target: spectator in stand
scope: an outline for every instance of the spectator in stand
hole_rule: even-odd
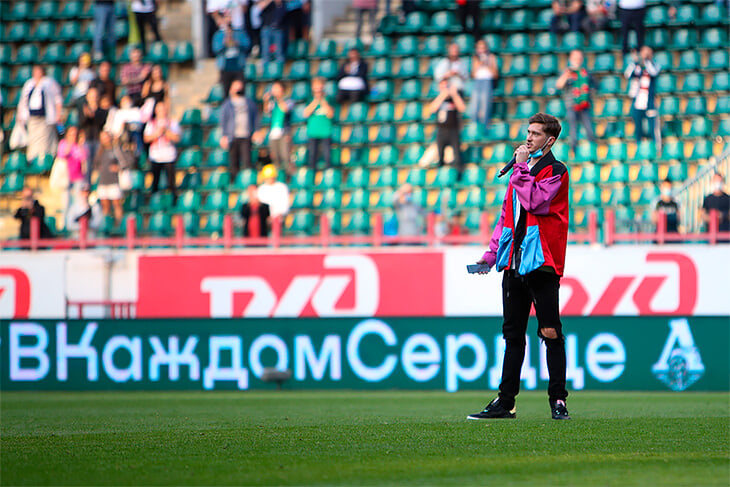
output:
[[[579,0],[553,0],[552,4],[553,16],[551,21],[550,32],[557,33],[568,31],[577,32],[581,29],[581,24],[585,15],[585,11],[583,1]]]
[[[702,220],[706,223],[709,230],[711,215],[711,210],[716,210],[719,214],[719,231],[724,232],[730,231],[730,195],[724,192],[724,176],[719,173],[715,173],[712,178],[712,192],[704,198],[702,209]]]
[[[59,143],[56,158],[64,159],[67,165],[69,181],[69,185],[62,195],[62,199],[64,210],[67,210],[71,202],[70,199],[71,194],[84,182],[84,176],[87,172],[88,158],[86,147],[79,139],[79,132],[78,127],[72,125],[67,127],[63,138]]]
[[[660,198],[657,202],[655,212],[652,216],[655,224],[659,221],[659,213],[661,210],[664,214],[666,219],[666,225],[665,229],[666,233],[679,233],[679,225],[680,221],[679,214],[679,207],[676,201],[672,196],[672,183],[668,178],[660,184]]]
[[[622,41],[622,51],[625,56],[629,51],[628,41],[629,31],[633,29],[636,33],[637,41],[636,49],[640,49],[644,46],[645,30],[644,20],[646,9],[646,0],[618,0],[618,13],[621,24],[620,30],[620,34]]]
[[[80,126],[84,133],[89,160],[93,160],[98,149],[99,145],[100,135],[106,122],[108,111],[102,108],[99,100],[98,91],[94,88],[89,88],[86,95],[80,114],[79,120]],[[86,181],[91,183],[91,168],[87,167]]]
[[[361,57],[360,52],[355,48],[351,48],[348,52],[347,60],[341,67],[337,77],[338,83],[337,103],[364,101],[369,93],[368,78],[368,65]]]
[[[121,221],[123,213],[121,204],[122,194],[119,184],[119,173],[122,163],[112,142],[112,135],[105,131],[101,131],[99,138],[100,145],[93,158],[93,165],[98,174],[98,178],[96,191],[102,207],[102,212],[104,216],[108,216],[113,205],[114,216],[117,221]]]
[[[168,101],[169,89],[169,85],[163,74],[162,67],[159,65],[154,65],[150,71],[150,75],[143,85],[141,95],[143,103],[150,103],[156,106],[157,103]],[[154,113],[154,106],[151,111]]]
[[[448,81],[449,85],[454,87],[458,90],[463,93],[465,80],[468,78],[468,72],[466,64],[460,58],[460,49],[458,44],[453,43],[448,46],[448,56],[440,61],[436,66],[434,73],[435,80],[439,83],[443,80]]]
[[[326,169],[331,167],[331,147],[333,131],[333,120],[335,112],[333,108],[328,102],[324,94],[324,78],[317,77],[312,80],[311,87],[313,95],[313,99],[304,109],[303,115],[307,122],[307,131],[308,141],[307,145],[308,157],[308,161],[311,168],[315,170],[321,151],[324,155]]]
[[[95,71],[91,68],[91,56],[87,53],[83,53],[79,56],[78,65],[70,69],[69,76],[69,83],[73,85],[71,98],[72,105],[77,107],[82,104],[87,91],[96,77]]]
[[[269,233],[269,221],[271,214],[269,205],[260,201],[258,195],[258,191],[257,186],[252,184],[247,189],[247,201],[242,204],[240,212],[242,218],[243,236],[255,238],[258,237],[268,237]]]
[[[259,50],[259,57],[261,54],[261,9],[258,4],[259,0],[250,0],[250,3],[244,7],[244,13],[246,21],[246,32],[251,42],[249,52],[252,53],[257,46]]]
[[[240,29],[234,29],[230,21],[230,16],[226,16],[220,28],[215,34],[213,38],[213,51],[216,56],[216,63],[220,73],[220,81],[226,93],[229,92],[231,84],[234,79],[242,79],[244,75],[244,70],[246,62],[246,55],[250,46],[250,41],[248,36],[244,30]]]
[[[461,156],[461,141],[460,137],[461,123],[461,115],[466,109],[465,103],[458,90],[444,79],[439,82],[439,94],[428,106],[428,115],[435,113],[437,114],[437,132],[436,141],[438,149],[439,166],[444,166],[445,146],[451,146],[454,154],[454,165],[458,170],[460,174],[463,169],[463,164]]]
[[[289,190],[286,184],[277,180],[277,170],[273,165],[269,164],[263,167],[261,171],[261,176],[264,182],[258,187],[258,197],[261,202],[267,204],[270,210],[270,216],[273,218],[280,218],[288,214],[290,206]]]
[[[588,0],[586,3],[586,14],[582,21],[581,27],[586,36],[590,36],[595,32],[606,29],[609,23],[609,19],[614,17],[615,3],[608,0]]]
[[[245,96],[243,81],[239,79],[232,82],[229,92],[229,96],[225,99],[221,107],[220,118],[220,126],[222,135],[220,139],[220,145],[223,149],[228,150],[230,179],[233,181],[241,167],[246,168],[252,168],[252,138],[257,128],[258,113],[255,101]]]
[[[116,84],[111,75],[111,63],[108,61],[102,61],[99,66],[98,71],[98,76],[91,82],[90,87],[94,87],[98,90],[100,97],[111,96],[113,101],[116,103]]]
[[[357,23],[355,37],[356,39],[360,40],[361,36],[362,26],[365,15],[369,15],[369,22],[372,38],[374,39],[377,32],[376,18],[378,6],[378,0],[353,0],[352,4],[354,9],[356,10],[357,18]]]
[[[286,22],[288,33],[288,39],[291,40],[309,39],[310,13],[310,0],[289,0],[286,2],[287,12]]]
[[[150,73],[152,67],[148,64],[142,63],[142,51],[138,48],[133,48],[130,53],[130,62],[123,65],[121,69],[121,82],[126,94],[130,96],[136,106],[141,106],[142,100],[141,94],[144,83]]]
[[[577,147],[578,133],[578,120],[582,124],[589,140],[595,141],[591,113],[591,89],[596,85],[593,77],[584,66],[584,56],[580,50],[574,49],[569,56],[567,67],[556,81],[556,88],[563,92],[570,128],[570,143],[574,153]]]
[[[206,5],[206,11],[211,17],[219,29],[226,25],[230,25],[235,30],[243,30],[246,28],[245,13],[250,0],[207,0]]]
[[[456,2],[460,17],[463,33],[469,32],[467,19],[471,16],[472,26],[471,32],[475,40],[481,38],[481,23],[480,0],[456,0]]]
[[[86,219],[88,223],[88,232],[87,236],[90,238],[95,238],[95,231],[99,229],[102,225],[102,211],[99,205],[99,199],[95,204],[91,205],[89,200],[90,192],[90,186],[85,181],[74,191],[71,204],[65,218],[65,229],[70,232],[72,238],[78,238],[82,219]]]
[[[632,60],[627,67],[624,74],[629,81],[629,95],[632,99],[631,112],[635,126],[635,136],[638,143],[645,137],[650,137],[658,143],[658,136],[655,121],[658,116],[655,100],[655,81],[660,71],[660,66],[653,61],[653,50],[648,46],[643,46],[638,54],[634,51],[632,55]],[[644,119],[648,124],[648,133],[644,129]]]
[[[180,140],[180,128],[177,121],[169,117],[167,104],[163,102],[155,105],[155,118],[148,122],[144,130],[144,142],[149,144],[149,159],[152,168],[153,178],[151,193],[158,191],[161,171],[165,170],[167,177],[167,183],[173,194],[173,202],[177,201],[177,191],[175,177],[175,163],[177,159],[177,150],[176,145]]]
[[[151,31],[154,35],[155,41],[161,41],[162,39],[159,32],[157,14],[157,4],[156,0],[133,0],[131,3],[131,9],[134,15],[136,24],[140,35],[142,52],[146,54],[146,27],[149,26]]]
[[[291,125],[291,113],[295,104],[284,96],[284,89],[281,82],[276,81],[272,84],[271,91],[264,94],[264,103],[265,111],[271,116],[271,122],[268,139],[272,161],[279,170],[284,170],[290,175],[293,171],[291,164],[291,137],[290,133]]]
[[[26,239],[30,238],[31,221],[33,217],[39,218],[40,224],[40,238],[52,238],[53,234],[45,222],[45,208],[34,197],[33,190],[28,187],[24,187],[22,194],[21,205],[15,213],[14,218],[20,220],[21,224],[19,230],[19,239]]]
[[[486,133],[488,129],[491,116],[493,92],[494,84],[499,75],[499,69],[497,59],[495,55],[491,53],[487,44],[484,40],[480,39],[475,46],[475,53],[472,62],[472,77],[474,81],[471,96],[470,117],[481,125]]]
[[[288,35],[285,30],[285,20],[287,12],[286,6],[283,0],[260,0],[257,5],[261,10],[261,59],[264,64],[268,63],[272,58],[272,51],[274,51],[274,58],[277,63],[285,63],[285,36]]]
[[[61,124],[62,106],[62,98],[60,86],[52,77],[46,76],[45,68],[39,65],[35,65],[32,70],[32,77],[23,85],[17,111],[17,123],[27,124],[28,141],[26,151],[26,156],[29,161],[38,156],[49,154],[55,154],[57,145],[57,125]]]
[[[132,143],[134,154],[138,159],[144,146],[142,133],[143,129],[142,116],[140,108],[133,105],[131,98],[126,95],[121,98],[119,108],[109,113],[104,130],[108,131],[113,136],[115,143]]]
[[[413,187],[408,183],[401,186],[395,193],[393,197],[393,202],[397,220],[398,230],[398,236],[403,236],[407,237],[424,235],[424,222],[425,210],[413,198]]]
[[[106,56],[113,57],[114,51],[116,45],[115,28],[115,21],[114,0],[95,0],[94,5],[94,26],[93,43],[94,59],[98,61],[102,59]]]

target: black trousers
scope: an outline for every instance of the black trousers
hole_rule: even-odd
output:
[[[251,159],[251,153],[252,147],[250,137],[244,138],[235,138],[230,141],[229,152],[229,170],[231,181],[234,180],[241,167],[245,169],[252,167]]]
[[[622,48],[623,54],[629,53],[628,40],[629,32],[631,29],[635,30],[637,38],[637,50],[644,46],[645,30],[644,21],[646,8],[641,8],[639,9],[619,9],[619,18],[621,22],[620,33],[622,41]]]
[[[309,165],[312,169],[316,170],[319,157],[320,151],[323,153],[325,162],[325,167],[328,168],[332,167],[331,160],[331,138],[323,138],[321,139],[309,139],[307,143],[308,157],[308,161]]]
[[[140,34],[142,50],[146,55],[146,26],[149,26],[155,38],[155,41],[161,41],[161,37],[159,32],[156,12],[152,12],[148,13],[136,13],[134,14],[137,26]]]
[[[151,193],[158,192],[160,177],[163,170],[166,172],[168,188],[172,191],[173,197],[173,202],[176,202],[177,198],[177,192],[175,176],[175,162],[162,163],[151,161],[151,165],[153,177],[151,189]]]
[[[437,130],[437,139],[436,137],[439,161],[438,160],[439,166],[444,166],[444,155],[446,146],[451,146],[454,153],[454,159],[453,164],[461,174],[463,166],[460,149],[461,142],[460,137],[460,128],[455,128],[439,127]]]
[[[547,363],[549,374],[548,394],[550,401],[565,400],[568,395],[566,388],[566,356],[558,305],[559,276],[551,272],[536,270],[524,276],[517,275],[514,270],[506,270],[503,277],[503,334],[506,344],[499,395],[500,403],[509,410],[514,406],[515,398],[519,392],[521,370],[525,354],[526,341],[525,337],[531,308],[534,303],[538,324],[538,336],[544,340],[547,348]],[[540,331],[544,328],[555,328],[558,338],[554,339],[545,338]]]
[[[480,25],[481,21],[480,6],[480,0],[467,0],[464,5],[459,5],[458,9],[463,32],[468,32],[467,18],[471,16],[473,26],[471,31],[475,39],[481,38],[481,32]]]

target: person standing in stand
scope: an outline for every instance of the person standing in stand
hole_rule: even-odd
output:
[[[584,56],[580,50],[574,49],[569,56],[568,65],[565,70],[556,81],[556,88],[563,91],[563,95],[566,105],[570,130],[570,143],[574,154],[577,147],[578,135],[578,120],[582,124],[589,140],[594,142],[595,138],[591,113],[591,90],[595,85],[594,79],[584,66]]]
[[[269,233],[269,220],[271,215],[269,205],[260,201],[258,197],[258,190],[256,186],[252,184],[247,189],[247,194],[248,198],[247,202],[242,205],[240,211],[243,223],[243,233],[244,237],[250,237],[254,238],[261,237],[268,237]]]
[[[558,420],[570,419],[566,404],[566,353],[559,312],[559,284],[564,271],[569,221],[569,176],[566,166],[555,158],[551,150],[561,131],[560,121],[551,115],[540,113],[530,116],[526,142],[515,151],[514,164],[499,219],[491,238],[489,248],[477,262],[504,272],[502,284],[504,320],[502,330],[506,344],[499,395],[480,412],[469,415],[468,419],[516,418],[515,399],[519,392],[521,370],[525,355],[526,342],[525,335],[531,310],[534,305],[538,323],[538,337],[544,341],[549,375],[548,395],[552,418]]]
[[[175,173],[175,164],[177,157],[176,143],[180,141],[180,129],[177,121],[168,117],[168,109],[165,102],[160,102],[155,105],[155,118],[148,123],[144,130],[144,142],[149,144],[149,159],[152,167],[153,179],[151,190],[152,194],[158,190],[161,172],[165,170],[167,177],[167,183],[173,194],[173,203],[176,202],[177,196]]]
[[[445,162],[445,150],[446,146],[451,146],[454,154],[454,165],[458,170],[460,174],[463,169],[463,164],[461,156],[461,140],[460,136],[461,126],[461,113],[465,112],[466,106],[459,92],[454,85],[449,85],[448,81],[444,79],[439,82],[440,93],[430,104],[428,108],[429,113],[437,113],[437,135],[436,139],[438,150],[439,166],[443,166]]]
[[[634,121],[636,142],[640,142],[646,135],[658,143],[658,136],[655,122],[658,115],[655,100],[655,81],[661,69],[653,60],[653,50],[648,46],[643,46],[638,56],[634,51],[632,62],[627,66],[624,75],[629,81],[629,95],[632,99],[631,112]],[[644,119],[648,121],[648,134],[644,129]]]

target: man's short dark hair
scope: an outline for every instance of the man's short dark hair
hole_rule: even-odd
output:
[[[529,125],[534,123],[543,125],[543,129],[545,133],[549,136],[555,137],[557,139],[561,131],[561,125],[557,118],[551,115],[543,113],[537,113],[528,119]]]

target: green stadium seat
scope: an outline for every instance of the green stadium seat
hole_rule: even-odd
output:
[[[582,32],[569,32],[564,34],[562,38],[562,42],[557,46],[558,50],[562,52],[569,52],[574,49],[584,50],[585,41],[584,36]],[[598,33],[594,33],[594,35]]]
[[[421,143],[421,144],[425,142],[424,125],[419,123],[414,123],[408,125],[405,132],[401,138],[400,143],[404,144]]]
[[[535,35],[534,49],[536,52],[547,53],[553,53],[557,51],[558,42],[555,34],[547,32],[542,32]]]
[[[624,115],[623,102],[623,98],[609,98],[604,100],[604,104],[599,114],[599,118],[620,118]]]
[[[625,142],[617,142],[613,143],[609,143],[606,157],[606,162],[623,162],[628,159],[627,148]]]
[[[29,40],[35,42],[39,42],[44,43],[50,41],[55,40],[55,34],[56,26],[54,22],[48,21],[44,21],[38,23],[33,31],[30,36]]]
[[[553,16],[553,12],[551,8],[546,8],[539,11],[536,19],[531,27],[540,31],[545,31],[549,30]]]
[[[10,3],[10,10],[3,10],[4,21],[15,22],[30,18],[33,12],[33,3],[29,1],[20,0]]]
[[[662,149],[661,154],[659,158],[660,161],[673,161],[671,160],[684,161],[684,146],[682,141],[677,140],[673,141],[667,142],[662,145]]]
[[[354,102],[350,107],[348,111],[347,115],[343,121],[344,123],[353,124],[359,124],[363,123],[367,119],[368,111],[368,104],[361,102]]]
[[[713,144],[711,140],[706,139],[702,139],[695,142],[689,160],[692,161],[699,161],[708,159],[713,156]]]
[[[656,93],[659,94],[672,93],[677,91],[677,80],[675,75],[668,73],[660,73],[656,80]]]
[[[343,188],[348,189],[362,188],[367,186],[369,182],[369,170],[362,167],[355,167],[348,172]]]
[[[289,186],[291,190],[307,189],[311,189],[314,185],[314,171],[307,167],[300,167],[292,174]]]
[[[687,165],[683,163],[679,163],[668,166],[667,171],[666,178],[674,182],[681,182],[686,180],[688,176],[687,171]]]
[[[730,91],[730,73],[726,72],[719,72],[714,74],[711,86],[711,92],[725,92]]]
[[[30,24],[23,22],[15,22],[8,26],[5,32],[4,40],[7,42],[23,42],[29,40],[30,36]]]
[[[12,59],[12,50],[10,44],[0,43],[0,65],[4,65],[10,63]],[[0,28],[0,34],[2,34],[2,30]]]
[[[431,57],[440,57],[445,55],[446,51],[446,41],[444,37],[440,35],[431,35],[424,40],[420,54]]]
[[[308,139],[306,131],[306,126],[299,126],[295,131],[293,135],[293,141],[294,145],[303,145],[307,143]]]
[[[187,127],[192,126],[200,126],[202,121],[201,113],[200,109],[196,108],[188,108],[183,114],[183,115],[179,125]]]
[[[718,49],[727,48],[728,39],[727,34],[727,26],[723,29],[717,28],[710,28],[702,31],[702,37],[700,47],[704,49]]]
[[[416,187],[421,187],[425,185],[426,179],[426,170],[420,167],[413,167],[408,173],[406,178],[406,182]]]
[[[156,64],[161,64],[166,63],[170,60],[169,55],[169,48],[163,41],[154,42],[148,46],[148,50],[146,56],[146,61]]]
[[[671,52],[667,51],[659,51],[654,54],[654,61],[662,70],[667,71],[672,71],[674,66],[673,59]]]
[[[666,96],[661,98],[659,109],[659,113],[663,116],[676,116],[680,115],[680,102],[678,97],[670,96]]]
[[[602,94],[609,95],[618,95],[624,92],[621,85],[621,79],[619,76],[611,75],[606,75],[599,81],[598,92]]]
[[[223,85],[219,84],[215,84],[210,90],[207,96],[203,103],[214,104],[219,104],[225,99],[226,95],[223,89]]]
[[[670,46],[671,49],[678,50],[686,50],[695,48],[697,45],[697,32],[693,29],[682,28],[674,32]],[[709,45],[704,47],[710,48],[714,46]]]
[[[395,122],[414,122],[423,120],[422,104],[414,101],[406,103],[402,115]]]
[[[382,78],[391,78],[393,75],[392,61],[388,58],[381,58],[374,61],[370,72],[370,76],[377,79]]]
[[[662,122],[661,127],[661,131],[662,137],[666,138],[673,137],[679,137],[683,136],[682,120],[676,119],[670,119]]]
[[[255,169],[247,168],[239,171],[234,179],[233,183],[230,187],[231,190],[241,192],[245,191],[250,185],[257,185],[257,172]]]
[[[460,34],[455,36],[452,40],[452,42],[458,44],[461,55],[472,55],[474,52],[474,39],[472,36],[465,34]]]
[[[717,136],[722,137],[730,137],[730,119],[727,118],[719,120],[719,125],[717,129]]]
[[[283,64],[276,62],[269,62],[269,63],[264,64],[260,79],[266,81],[272,81],[279,80],[283,79]],[[334,63],[334,61],[323,61],[323,63]]]
[[[394,107],[392,103],[387,102],[383,102],[376,105],[374,113],[372,118],[367,121],[374,123],[391,123],[394,118]],[[365,114],[367,117],[367,105],[364,105],[365,110]]]
[[[468,144],[471,143],[475,143],[479,142],[485,138],[485,133],[484,129],[482,125],[475,122],[472,122],[465,125],[462,130],[462,141]]]
[[[628,187],[624,186],[616,187],[610,189],[607,193],[607,199],[603,202],[610,206],[614,206],[625,205],[627,206],[631,204],[630,197],[630,191]],[[602,200],[604,199],[602,195]]]
[[[202,199],[201,194],[197,191],[193,189],[187,189],[178,198],[174,209],[173,210],[174,213],[197,212],[200,208]]]
[[[600,182],[600,173],[599,166],[595,164],[583,164],[579,166],[579,176],[575,179],[574,184],[578,185],[593,184]]]
[[[522,33],[514,33],[516,34],[511,34],[507,37],[503,51],[503,52],[508,53],[524,53],[528,51],[530,46],[530,43],[528,34]]]
[[[291,100],[296,103],[301,102],[309,103],[311,100],[311,90],[310,83],[306,81],[299,81],[301,82],[296,82],[292,85],[291,96]]]
[[[50,154],[40,155],[32,159],[29,163],[26,173],[27,174],[39,175],[49,173],[53,165],[54,156]]]
[[[341,232],[341,233],[349,235],[365,235],[369,234],[370,228],[370,223],[369,214],[364,211],[356,211],[346,216]]]
[[[447,10],[437,12],[432,15],[429,25],[424,30],[425,32],[432,33],[452,33],[461,31],[461,27],[457,21],[453,12]]]
[[[198,189],[202,186],[202,177],[200,172],[196,171],[190,171],[185,173],[179,186],[179,190]],[[181,168],[178,164],[177,169]]]
[[[402,36],[396,43],[395,48],[393,54],[399,57],[409,57],[417,55],[419,48],[419,44],[417,38],[413,36]]]
[[[347,193],[343,193],[343,209],[348,210],[360,210],[368,207],[369,202],[369,198],[370,192],[362,188],[356,188],[355,190]]]
[[[730,95],[725,95],[723,96],[719,96],[714,109],[713,114],[730,114]]]
[[[653,203],[655,204],[657,199],[660,195],[660,191],[656,184],[647,184],[643,187],[642,187],[635,201],[632,201],[632,203],[640,206],[649,205]]]
[[[514,118],[519,119],[525,119],[530,117],[534,114],[540,111],[538,102],[533,100],[523,100],[518,103],[515,111]]]
[[[730,68],[730,64],[728,50],[719,49],[712,51],[708,54],[708,59],[707,64],[703,67],[708,70],[727,70]]]
[[[549,76],[553,75],[557,73],[559,69],[558,60],[557,56],[552,54],[547,54],[540,56],[537,68],[534,74],[542,76]]]
[[[22,174],[27,170],[28,166],[26,157],[25,152],[19,151],[14,151],[9,154],[5,164],[0,171],[1,174],[17,173]]]
[[[419,76],[420,68],[419,62],[417,58],[403,58],[400,63],[399,67],[395,74],[395,78],[401,78],[405,79],[414,78]]]
[[[202,130],[198,127],[188,127],[190,128],[183,129],[181,134],[180,139],[179,145],[186,148],[194,146],[200,146],[202,142]],[[218,142],[220,139],[220,134],[217,134],[218,136],[216,140],[216,147],[218,146]],[[210,135],[208,138],[210,139]]]
[[[502,141],[510,139],[509,134],[509,124],[502,122],[492,122],[486,135],[487,139],[493,141]]]
[[[38,61],[39,57],[39,50],[37,44],[26,44],[21,46],[17,49],[14,64],[32,64]]]
[[[186,149],[181,152],[177,162],[176,167],[180,169],[197,168],[202,165],[202,156],[200,151],[195,149]]]
[[[226,189],[229,185],[230,177],[229,173],[225,170],[220,169],[210,172],[207,180],[201,189],[205,191],[209,191],[221,189]]]
[[[165,191],[163,192],[157,192],[150,195],[150,199],[145,207],[146,211],[151,213],[171,210],[173,206],[173,197],[171,193]]]
[[[222,190],[210,191],[205,199],[201,208],[203,212],[211,212],[226,211],[229,209],[228,192]],[[197,205],[200,205],[199,200]]]
[[[486,201],[486,193],[484,189],[477,187],[467,190],[464,200],[460,205],[463,209],[474,209],[478,208],[480,209],[484,208]]]
[[[409,146],[403,151],[402,156],[400,160],[396,162],[396,165],[409,166],[413,166],[417,165],[424,154],[425,150],[422,144],[414,144]]]
[[[707,111],[707,107],[706,98],[703,96],[695,96],[687,99],[687,103],[685,111],[685,115],[700,116],[706,115]]]
[[[66,63],[72,63],[76,64],[81,54],[91,52],[91,47],[89,43],[83,42],[75,42],[67,51]]]
[[[669,32],[663,28],[655,28],[647,31],[645,39],[645,43],[649,46],[656,50],[669,48],[670,40]]]
[[[489,47],[490,51],[494,53],[502,52],[502,45],[503,47],[502,38],[498,34],[490,33],[483,36],[483,38]]]
[[[586,163],[592,163],[598,161],[597,150],[597,146],[595,142],[589,142],[583,141],[578,144],[576,151],[574,160],[577,162]]]
[[[562,119],[566,116],[566,108],[563,99],[552,99],[547,102],[545,109],[546,113]]]
[[[309,50],[309,42],[303,39],[299,39],[292,42],[290,42],[287,48],[287,57],[290,59],[303,59],[307,58]]]
[[[393,93],[393,85],[392,81],[388,80],[377,80],[372,86],[371,93],[369,98],[371,102],[382,102],[387,101],[392,99]]]
[[[294,192],[293,201],[292,199],[291,209],[296,210],[301,209],[312,208],[313,204],[313,194],[311,191],[304,189],[299,189]]]
[[[506,12],[501,9],[492,9],[489,15],[483,15],[481,22],[481,30],[484,32],[489,31],[493,32],[497,32],[503,30],[507,20]]]
[[[343,134],[341,139],[341,143],[347,145],[360,145],[364,144],[368,142],[368,132],[367,127],[362,125],[352,126],[352,130]]]
[[[118,17],[114,25],[114,29],[115,35],[117,39],[123,39],[128,37],[129,33],[129,26],[126,17]],[[91,24],[88,25],[92,28]]]
[[[228,151],[220,148],[215,148],[211,151],[210,151],[205,159],[204,168],[224,168],[228,166]]]
[[[321,39],[317,46],[313,57],[317,58],[326,59],[330,59],[335,57],[337,52],[337,45],[335,41],[330,39]]]
[[[644,21],[646,26],[660,26],[666,24],[668,20],[668,16],[665,7],[661,5],[658,5],[647,8]]]
[[[18,192],[22,190],[24,186],[25,179],[24,174],[20,173],[8,173],[3,182],[0,186],[0,194],[5,195],[10,195]]]
[[[390,166],[388,167],[384,167],[378,174],[375,182],[374,187],[379,188],[390,187],[394,187],[398,185],[398,172],[394,167]]]
[[[642,140],[638,145],[635,153],[631,160],[634,161],[655,161],[657,155],[656,152],[656,146],[653,140]]]
[[[317,72],[317,76],[322,77],[328,79],[332,79],[336,77],[338,72],[338,67],[336,61],[327,59],[321,61],[318,68]]]
[[[601,204],[600,192],[596,185],[588,185],[581,188],[576,188],[573,192],[573,204],[578,207],[584,207],[597,206]]]
[[[74,19],[81,18],[84,13],[84,4],[83,0],[66,0],[57,15],[58,19]]]
[[[515,79],[511,90],[508,94],[509,96],[520,97],[526,97],[534,95],[533,84],[532,78],[524,77]]]
[[[391,144],[396,142],[396,131],[394,126],[390,125],[382,125],[377,128],[378,129],[374,138],[369,141],[378,144]]]
[[[222,212],[215,212],[207,215],[204,225],[200,228],[200,232],[205,235],[221,235],[223,231],[224,213]]]
[[[690,51],[685,51],[680,54],[680,58],[678,66],[675,70],[682,71],[696,71],[700,70],[701,66],[701,62],[700,53],[694,49]]]
[[[32,69],[31,66],[24,65],[17,68],[15,73],[6,83],[7,85],[12,86],[22,86],[27,80],[31,78]]]
[[[422,88],[420,80],[414,79],[410,79],[403,82],[399,91],[395,94],[394,99],[399,101],[403,101],[418,100],[421,96]]]
[[[618,47],[612,33],[605,31],[599,31],[591,34],[589,40],[589,44],[587,48],[588,51],[597,52],[603,52],[610,51]]]
[[[373,41],[369,48],[364,55],[365,57],[380,58],[391,55],[393,48],[391,39],[388,37],[376,37]]]
[[[690,25],[695,23],[699,18],[699,13],[697,8],[695,5],[685,4],[678,7],[675,19],[671,21],[671,25]]]
[[[406,17],[404,24],[399,28],[402,32],[410,34],[416,34],[421,33],[425,31],[428,24],[428,16],[423,12],[410,12]]]
[[[513,76],[522,77],[527,76],[531,74],[530,59],[529,55],[516,55],[512,57],[512,60],[508,69],[504,74],[507,76]]]
[[[486,180],[486,173],[485,169],[479,166],[469,166],[463,170],[463,174],[461,180],[458,185],[460,187],[467,187],[476,186],[480,187],[484,185]]]
[[[652,183],[656,183],[659,178],[658,166],[653,163],[646,163],[636,167],[630,168],[629,173],[629,181],[633,183],[637,182]]]
[[[361,40],[357,39],[351,38],[342,43],[341,49],[339,49],[338,56],[341,58],[347,58],[348,52],[352,49],[356,49],[361,54],[364,50],[364,46]]]
[[[176,44],[170,61],[177,64],[192,62],[194,59],[194,49],[192,43],[185,41],[183,41]]]
[[[712,122],[704,117],[696,117],[692,119],[689,130],[685,135],[689,137],[708,137],[713,135],[712,130]]]
[[[465,212],[464,221],[463,225],[468,234],[478,234],[481,230],[480,228],[482,216],[482,212],[479,210],[472,210]]]
[[[197,236],[200,230],[200,218],[198,214],[193,212],[189,212],[182,215],[182,222],[185,235],[192,237]]]
[[[518,9],[512,11],[503,27],[504,29],[521,31],[530,29],[535,22],[534,14],[531,10],[525,9]]]
[[[451,188],[455,185],[458,178],[458,170],[454,167],[446,166],[442,166],[435,171],[435,176],[432,181],[426,180],[426,187],[435,188],[447,189]],[[474,166],[473,169],[481,169],[477,166]],[[476,177],[473,173],[471,177]]]
[[[53,65],[65,63],[67,59],[66,56],[66,49],[64,44],[60,43],[53,43],[48,45],[43,55],[40,59],[44,64],[48,64]],[[38,60],[37,56],[35,59]]]

